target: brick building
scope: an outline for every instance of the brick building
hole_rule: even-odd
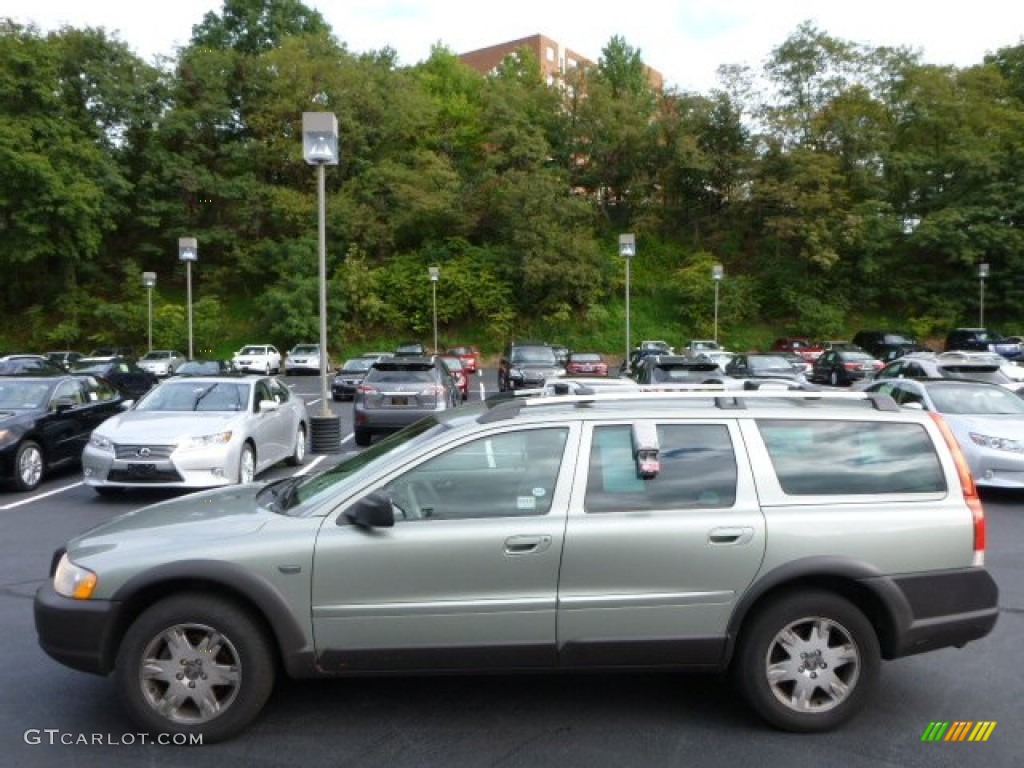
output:
[[[553,84],[563,77],[565,73],[576,67],[583,66],[596,66],[596,62],[550,38],[540,34],[506,42],[460,54],[458,58],[482,74],[487,74],[495,70],[504,58],[524,47],[529,48],[538,60],[543,75],[548,84]],[[663,75],[658,71],[646,66],[648,81],[654,89],[659,90],[663,87]]]

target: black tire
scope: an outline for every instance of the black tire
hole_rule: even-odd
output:
[[[365,447],[371,444],[372,437],[371,433],[365,430],[355,429],[354,432],[354,441],[357,446]]]
[[[256,472],[256,453],[252,444],[247,443],[242,446],[239,462],[238,479],[238,484],[245,484],[255,480]],[[247,479],[246,475],[248,471],[251,464],[252,476]]]
[[[93,489],[97,494],[103,497],[113,497],[121,495],[125,490],[124,488],[111,486],[94,486]]]
[[[19,446],[16,452],[13,467],[12,483],[15,490],[20,491],[31,491],[38,487],[45,472],[45,457],[39,444],[33,440],[25,440]]]
[[[744,625],[732,667],[735,682],[751,707],[774,727],[793,732],[820,732],[834,729],[856,714],[868,700],[879,676],[880,654],[878,638],[870,622],[853,603],[835,594],[822,591],[803,591],[784,594],[757,610]]]
[[[240,732],[259,714],[273,689],[275,665],[267,632],[262,622],[236,604],[215,596],[192,593],[184,593],[161,600],[142,613],[131,625],[122,640],[117,654],[114,679],[123,704],[132,718],[147,730],[164,733],[201,734],[205,744],[224,740]],[[199,705],[200,695],[207,704],[216,704],[217,713],[204,712]],[[168,690],[178,695],[176,702],[167,702]],[[208,651],[203,645],[212,639],[216,642]],[[208,680],[218,673],[219,685]],[[176,643],[169,643],[172,633]]]
[[[291,466],[301,466],[305,458],[307,446],[307,432],[304,424],[300,424],[297,430],[295,443],[292,454],[285,462]]]

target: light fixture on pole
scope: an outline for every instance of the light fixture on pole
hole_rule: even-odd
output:
[[[186,262],[187,276],[187,305],[188,339],[188,360],[193,359],[193,326],[192,293],[191,264],[198,260],[198,252],[197,239],[193,237],[179,237],[178,245],[179,260]]]
[[[437,284],[439,279],[440,269],[436,266],[430,266],[428,270],[432,287],[433,309],[433,351],[435,355],[438,354],[438,330],[437,307]]]
[[[340,452],[340,419],[331,413],[329,406],[327,372],[328,351],[327,347],[326,250],[326,214],[325,165],[338,165],[338,127],[336,115],[328,112],[304,112],[302,116],[303,153],[306,163],[317,166],[318,198],[318,227],[320,366],[320,416],[311,419],[311,432],[312,448],[315,452],[324,453]]]
[[[713,339],[717,344],[718,338],[719,312],[719,287],[724,275],[723,265],[719,264],[715,264],[712,268],[712,277],[714,284],[714,330]]]
[[[988,263],[980,263],[978,266],[979,288],[979,327],[984,328],[984,293],[985,279],[990,275]]]
[[[147,288],[148,298],[148,351],[152,351],[153,346],[152,339],[152,322],[153,316],[152,293],[156,283],[157,277],[156,272],[142,272],[142,279],[143,285]]]
[[[632,349],[631,340],[630,317],[630,263],[636,252],[635,234],[619,234],[619,255],[625,259],[625,340],[626,344],[625,359],[628,365]]]

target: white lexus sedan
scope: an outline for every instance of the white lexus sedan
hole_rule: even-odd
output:
[[[102,495],[128,488],[202,488],[252,482],[259,473],[282,460],[299,466],[306,456],[308,418],[304,401],[271,376],[228,376],[169,378],[149,392],[130,410],[109,418],[94,430],[81,456],[85,483]]]

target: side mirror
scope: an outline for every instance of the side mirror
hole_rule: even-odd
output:
[[[393,527],[395,522],[394,511],[390,498],[380,491],[371,493],[356,502],[339,517],[337,521],[339,525],[345,520],[359,527],[366,529],[381,527]]]
[[[259,404],[259,409],[261,413],[275,411],[279,409],[280,405],[276,400],[271,400],[261,400]]]

